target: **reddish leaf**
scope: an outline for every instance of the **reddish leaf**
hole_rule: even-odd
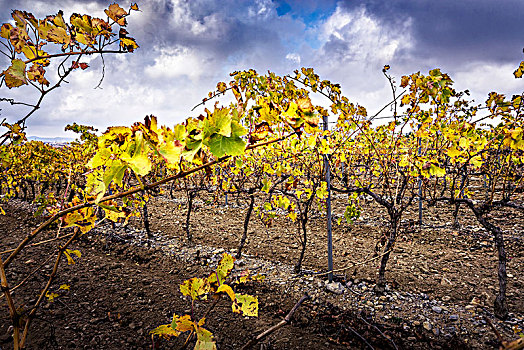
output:
[[[83,63],[75,61],[73,61],[72,64],[72,69],[82,68],[80,69],[84,70],[86,69],[90,66],[86,63]]]
[[[122,26],[126,26],[127,22],[125,16],[129,14],[128,13],[116,3],[110,5],[108,9],[104,10],[104,11],[108,16],[110,18],[118,24]]]

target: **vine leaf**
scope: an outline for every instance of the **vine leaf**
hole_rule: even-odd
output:
[[[201,278],[196,278],[196,277],[185,281],[185,282],[180,285],[180,290],[183,295],[190,296],[194,301],[201,296],[207,294],[210,289],[209,283],[205,280]]]
[[[429,169],[429,174],[433,176],[442,177],[446,175],[446,173],[445,169],[441,168],[438,166],[432,163]]]
[[[515,77],[516,78],[522,78],[522,77],[524,73],[524,61],[522,61],[519,66],[513,73]]]
[[[51,293],[48,291],[47,290],[45,296],[47,297],[49,302],[54,302],[54,299],[60,295],[56,293]]]
[[[40,37],[50,42],[62,44],[62,50],[64,50],[68,47],[72,40],[70,35],[67,31],[67,27],[63,18],[63,13],[61,10],[57,15],[53,16],[48,16],[45,21],[41,21],[40,25],[38,26],[38,30]]]
[[[185,315],[180,317],[175,314],[172,321],[171,326],[172,328],[178,330],[176,331],[183,332],[190,331],[194,329],[194,323],[191,319],[191,315]]]
[[[86,63],[79,62],[77,61],[73,61],[72,64],[71,68],[74,69],[81,68],[83,70],[87,69],[90,66]]]
[[[76,255],[79,259],[81,256],[81,252],[78,250],[76,250],[66,249],[64,252],[68,261],[68,265],[74,265],[75,263],[74,259],[70,256],[72,255]]]
[[[28,60],[32,60],[39,57],[45,56],[49,55],[45,51],[37,49],[33,43],[27,43],[22,49],[22,53],[25,55]],[[35,61],[34,62],[39,64],[45,67],[49,65],[51,61],[47,58],[43,58],[45,59],[39,59]]]
[[[171,325],[167,324],[163,325],[161,325],[157,327],[150,332],[151,334],[160,336],[165,338],[169,338],[170,336],[174,336],[178,337],[180,333],[175,329],[173,329]]]
[[[235,120],[231,120],[231,136],[227,137],[219,134],[216,134],[210,138],[208,145],[214,156],[221,157],[227,154],[228,155],[235,156],[243,154],[246,144],[246,142],[240,137],[246,134],[246,130],[239,124]]]
[[[236,294],[236,298],[232,305],[233,312],[242,314],[244,316],[251,316],[258,317],[258,298],[247,294]]]
[[[235,259],[234,257],[227,253],[224,253],[222,258],[217,267],[216,272],[211,273],[208,278],[208,282],[212,284],[217,283],[218,285],[222,285],[233,268]],[[218,281],[216,280],[218,275]]]
[[[218,293],[224,292],[230,297],[231,301],[235,301],[237,299],[233,290],[230,286],[226,284],[223,284],[218,287],[217,292]]]
[[[197,335],[197,341],[195,345],[195,350],[215,350],[217,349],[212,333],[208,330],[204,328],[199,326],[196,331]]]
[[[139,48],[139,46],[136,42],[134,38],[130,37],[123,37],[121,38],[120,39],[120,47],[125,51],[132,52],[137,48]]]
[[[45,71],[41,66],[35,63],[31,66],[31,67],[27,72],[27,77],[29,80],[36,81],[41,84],[46,86],[50,85],[49,81],[44,77]]]
[[[125,16],[129,15],[128,14],[125,10],[118,5],[118,4],[115,3],[110,5],[108,9],[104,10],[107,16],[121,26],[126,26],[127,24]],[[135,3],[135,6],[138,10],[138,5],[137,7]],[[133,10],[133,5],[132,8]]]
[[[28,83],[25,74],[25,69],[26,65],[23,60],[17,59],[13,59],[10,67],[1,74],[5,77],[5,83],[8,88],[18,87],[25,84],[26,86]]]

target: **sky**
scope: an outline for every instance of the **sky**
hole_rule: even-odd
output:
[[[367,108],[372,115],[392,100],[389,84],[381,72],[385,64],[392,66],[389,72],[399,84],[401,77],[419,71],[425,74],[433,68],[439,68],[453,79],[457,90],[469,89],[476,103],[483,103],[491,90],[510,96],[524,91],[524,80],[514,78],[512,73],[524,58],[524,23],[522,19],[524,0],[343,0],[303,1],[280,0],[185,0],[137,0],[141,12],[132,12],[127,29],[141,47],[131,54],[105,55],[105,75],[101,88],[96,88],[102,76],[102,61],[98,55],[82,60],[90,65],[89,70],[74,70],[67,83],[45,96],[41,107],[28,121],[28,134],[44,137],[75,136],[63,130],[66,124],[74,122],[94,126],[101,131],[112,125],[129,125],[151,114],[157,116],[161,124],[173,125],[200,113],[201,109],[190,112],[220,81],[228,81],[230,72],[252,68],[261,74],[270,71],[284,75],[302,67],[313,67],[320,77],[341,85],[342,91],[351,101]],[[2,23],[10,21],[10,9],[26,10],[41,18],[63,9],[65,18],[76,12],[106,19],[103,10],[109,6],[109,1],[61,0],[0,0],[0,19]],[[38,97],[30,86],[10,90],[3,86],[0,95],[33,104]],[[27,108],[0,102],[0,118],[12,122],[27,114]],[[0,70],[5,70],[10,63],[2,56]],[[130,3],[119,2],[126,9]],[[381,116],[390,114],[387,108]]]

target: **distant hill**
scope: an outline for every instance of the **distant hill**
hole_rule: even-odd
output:
[[[60,144],[74,141],[74,138],[58,137],[50,138],[34,136],[28,136],[29,141],[30,140],[39,141],[46,143]]]

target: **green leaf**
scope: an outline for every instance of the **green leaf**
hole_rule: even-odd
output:
[[[208,114],[208,118],[205,119],[203,127],[204,137],[206,139],[216,134],[226,137],[230,137],[232,132],[232,128],[231,124],[232,122],[232,118],[227,107],[221,109],[215,109],[212,114]]]
[[[246,142],[239,137],[225,137],[218,134],[212,137],[208,145],[212,154],[219,158],[227,154],[228,155],[235,156],[243,154],[246,144]]]
[[[228,155],[235,156],[243,154],[245,149],[246,143],[241,137],[247,133],[247,132],[237,121],[233,120],[230,124],[231,130],[230,137],[226,137],[219,134],[215,134],[210,138],[209,143],[206,143],[213,155],[217,157],[221,157],[227,154]]]
[[[202,147],[202,140],[196,140],[198,141],[189,142],[186,144],[186,148],[182,153],[182,157],[189,162],[192,162],[196,154]]]
[[[125,171],[126,170],[128,166],[122,162],[118,160],[114,160],[111,165],[106,171],[104,174],[103,180],[106,187],[107,188],[111,182],[112,181],[114,180],[116,184],[121,185],[122,185],[122,181]]]

